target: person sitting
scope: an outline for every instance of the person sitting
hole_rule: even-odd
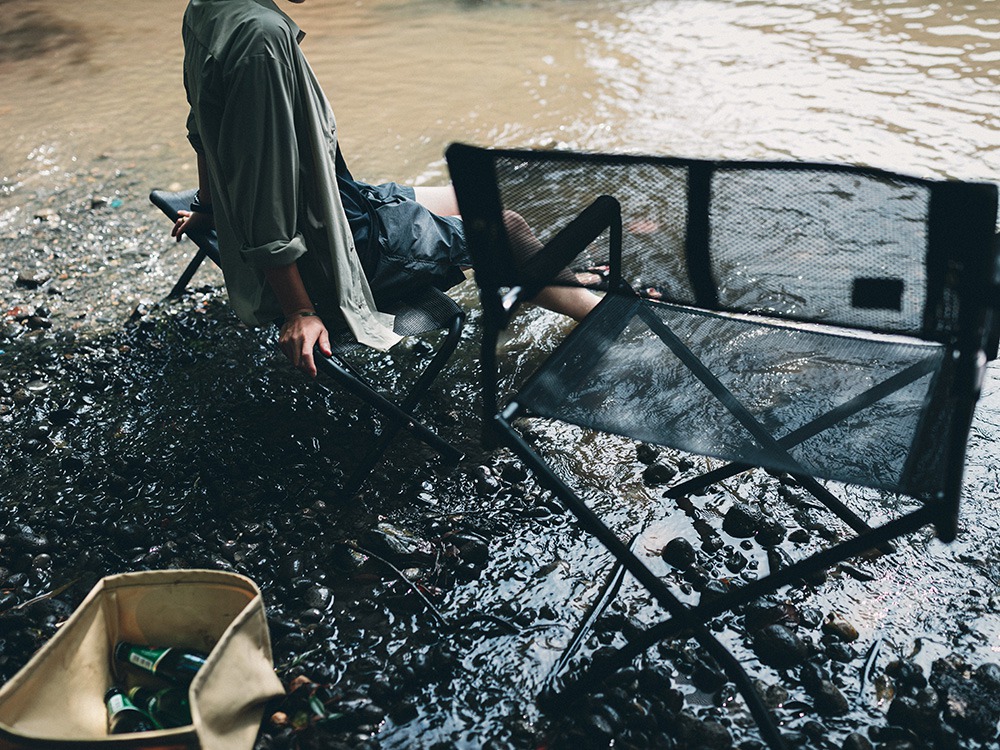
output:
[[[471,263],[454,192],[450,187],[407,187],[392,183],[369,185],[354,179],[340,151],[334,112],[299,46],[303,34],[294,21],[271,0],[190,0],[183,18],[184,82],[190,110],[187,122],[188,138],[197,154],[199,191],[190,211],[182,211],[171,232],[179,241],[184,234],[215,226],[217,231],[224,279],[235,314],[248,325],[267,325],[281,319],[279,346],[295,367],[315,377],[314,347],[330,355],[328,325],[345,324],[360,343],[385,351],[398,341],[391,316],[379,311],[379,306],[429,284],[444,291],[463,280]],[[548,286],[533,301],[579,320],[589,312],[599,299],[581,286]],[[542,246],[532,237],[515,248],[515,255],[527,256]]]

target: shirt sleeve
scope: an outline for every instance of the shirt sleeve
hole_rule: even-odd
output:
[[[228,211],[233,229],[241,245],[241,255],[247,263],[259,269],[288,265],[306,252],[306,245],[297,227],[300,186],[299,182],[301,157],[296,124],[297,82],[291,66],[272,51],[247,57],[234,72],[228,87],[216,152],[226,181]]]

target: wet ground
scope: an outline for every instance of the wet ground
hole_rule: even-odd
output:
[[[279,672],[295,694],[276,709],[289,727],[265,721],[260,747],[608,747],[756,747],[760,738],[735,691],[714,662],[690,642],[667,643],[586,701],[541,709],[536,697],[575,627],[599,593],[610,563],[511,455],[481,448],[475,396],[478,317],[470,284],[453,291],[471,318],[458,354],[424,405],[428,420],[468,453],[457,467],[441,466],[432,453],[402,436],[362,496],[348,502],[336,493],[344,471],[363,454],[375,426],[369,413],[350,396],[304,379],[285,364],[267,334],[244,328],[233,319],[212,268],[196,279],[193,292],[173,302],[160,301],[189,251],[163,238],[163,223],[145,203],[144,185],[121,164],[60,176],[57,189],[25,196],[0,241],[12,268],[3,295],[0,489],[6,513],[0,536],[0,680],[12,676],[102,575],[146,568],[205,567],[239,571],[258,582],[265,594]],[[992,369],[972,439],[963,532],[956,544],[944,547],[925,533],[906,541],[896,554],[856,560],[746,612],[723,616],[713,627],[759,682],[795,747],[868,747],[856,732],[882,748],[990,746],[996,734],[996,520],[991,510],[997,482],[992,443],[997,421],[997,377]],[[839,533],[795,485],[763,473],[745,475],[681,506],[661,499],[660,480],[704,468],[705,461],[539,424],[530,433],[567,473],[581,473],[601,489],[590,497],[623,538],[636,533],[651,566],[688,596],[803,553]],[[581,654],[613,643],[657,613],[627,581],[617,602],[596,622]],[[533,313],[506,344],[510,361],[520,368],[566,325],[554,315]],[[427,357],[427,347],[411,344],[385,360],[361,356],[389,384]],[[328,705],[328,720],[308,727],[303,693],[315,691]],[[895,506],[877,493],[852,491],[855,502],[878,518]],[[746,509],[743,531],[731,518]]]
[[[236,570],[263,588],[280,675],[296,692],[265,721],[258,746],[266,747],[758,747],[759,735],[716,665],[690,643],[668,643],[580,704],[541,705],[535,698],[575,628],[599,593],[610,563],[509,453],[481,448],[475,397],[478,320],[470,286],[452,292],[471,316],[460,350],[423,407],[428,419],[468,454],[452,468],[406,437],[399,439],[362,497],[346,501],[336,493],[344,472],[370,444],[372,417],[354,399],[293,373],[264,334],[240,327],[228,310],[217,271],[202,271],[190,296],[161,303],[190,250],[166,240],[164,222],[145,200],[151,186],[188,187],[189,154],[175,126],[183,114],[175,92],[176,36],[161,37],[183,3],[162,1],[155,16],[130,5],[95,6],[92,18],[67,19],[57,3],[24,3],[0,33],[0,79],[19,95],[0,108],[6,128],[0,162],[0,503],[0,682],[16,672],[103,575],[130,570],[192,566]],[[853,3],[586,3],[375,3],[351,17],[344,40],[319,3],[305,4],[314,64],[339,95],[341,126],[366,175],[424,181],[442,179],[441,150],[454,137],[506,145],[552,144],[662,152],[664,142],[683,155],[842,159],[933,174],[985,178],[996,173],[996,25],[985,3],[953,8]],[[757,608],[720,618],[714,627],[759,683],[794,747],[996,747],[1000,641],[996,437],[1000,428],[1000,377],[992,366],[972,432],[960,540],[943,546],[927,532],[902,540],[895,554],[854,560]],[[763,473],[744,475],[682,507],[663,499],[657,476],[703,470],[705,461],[536,423],[530,433],[568,475],[582,475],[599,488],[589,498],[625,539],[644,529],[637,543],[651,566],[689,596],[813,548],[839,532],[794,485]],[[417,118],[382,117],[386,104],[336,76],[339,49],[375,68],[371,39],[384,33],[418,59],[423,88],[392,103],[409,111],[464,70],[448,64],[434,77],[442,18],[457,19],[462,43],[480,54],[478,79],[496,81],[512,74],[510,60],[523,59],[524,81],[506,89],[477,86]],[[657,614],[629,582],[582,648],[587,655]],[[523,366],[565,326],[555,315],[531,314],[507,343],[509,359]],[[428,354],[417,344],[370,364],[391,382]],[[871,491],[846,490],[853,503],[877,519],[891,514],[896,502]],[[326,721],[312,724],[303,695],[313,692],[325,703]],[[806,70],[811,85],[795,94],[778,83]],[[748,510],[743,530],[733,526],[734,507]],[[138,62],[114,65],[110,47]]]

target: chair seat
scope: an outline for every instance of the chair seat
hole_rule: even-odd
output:
[[[947,395],[946,359],[943,345],[895,336],[862,335],[815,326],[781,324],[744,316],[720,314],[612,294],[561,344],[517,394],[516,401],[530,413],[697,454],[929,498],[941,488],[940,454],[922,452],[920,462],[911,459],[934,420],[920,417],[935,388]],[[699,364],[692,370],[682,357]],[[833,449],[849,444],[849,452]]]

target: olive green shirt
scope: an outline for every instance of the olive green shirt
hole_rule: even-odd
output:
[[[332,317],[342,318],[360,343],[385,350],[400,339],[392,330],[393,318],[376,309],[342,205],[336,177],[336,125],[332,109],[298,45],[302,35],[295,23],[269,0],[190,0],[183,19],[184,81],[190,107],[188,134],[193,147],[207,158],[225,284],[235,313],[251,326],[272,323],[283,312],[264,276],[265,269],[296,262],[310,298],[330,325]]]

